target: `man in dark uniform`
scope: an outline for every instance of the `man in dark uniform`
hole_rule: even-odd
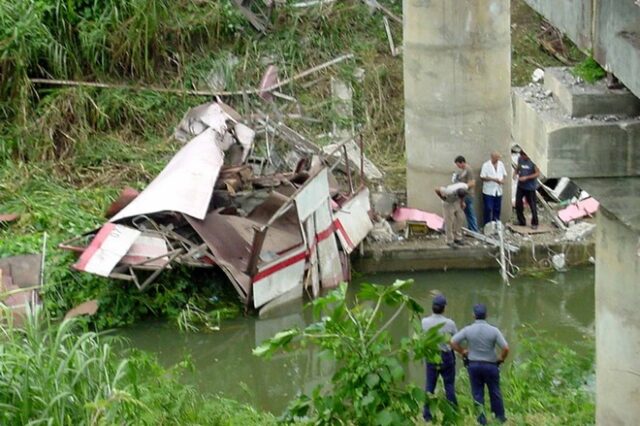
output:
[[[486,322],[487,308],[482,304],[476,304],[473,309],[475,322],[454,335],[451,341],[451,345],[454,350],[462,355],[469,373],[472,395],[474,400],[481,410],[477,421],[484,426],[487,422],[484,412],[484,387],[487,386],[489,394],[491,410],[499,422],[506,422],[505,412],[500,387],[500,373],[499,366],[509,354],[509,347],[501,332],[495,327]],[[500,357],[496,356],[496,346],[501,349]],[[460,345],[466,341],[466,348]]]
[[[455,392],[455,356],[449,344],[445,343],[440,345],[441,355],[441,363],[438,364],[426,362],[426,392],[433,394],[437,384],[438,376],[442,376],[447,399],[455,406],[457,406],[457,400]],[[438,294],[432,299],[432,310],[433,314],[422,319],[422,328],[425,332],[438,325],[443,324],[439,331],[440,334],[450,337],[457,333],[457,328],[454,322],[443,315],[447,302],[444,295]],[[427,402],[424,407],[423,418],[427,421],[432,421],[432,416]]]
[[[536,191],[538,186],[537,178],[540,174],[538,167],[532,161],[524,151],[521,151],[519,157],[515,175],[518,180],[515,205],[518,222],[519,225],[526,226],[526,220],[523,213],[523,198],[526,198],[531,210],[531,227],[535,230],[538,226]]]

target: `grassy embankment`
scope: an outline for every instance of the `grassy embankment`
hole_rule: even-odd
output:
[[[0,256],[38,251],[43,232],[49,233],[45,301],[48,310],[57,317],[79,302],[97,297],[102,305],[96,320],[99,328],[122,325],[148,315],[176,317],[189,301],[208,311],[217,307],[208,302],[215,293],[211,278],[203,277],[198,288],[191,284],[188,273],[177,271],[166,275],[145,294],[140,294],[127,283],[105,280],[68,270],[73,257],[56,249],[57,243],[103,224],[103,211],[124,185],[143,188],[178,148],[169,138],[175,126],[188,108],[204,102],[209,98],[108,89],[60,88],[30,84],[28,77],[46,77],[181,88],[207,88],[206,81],[212,72],[223,78],[227,90],[256,87],[268,63],[277,63],[282,79],[347,52],[354,52],[356,59],[281,90],[297,98],[304,115],[325,120],[321,123],[287,123],[311,137],[329,131],[331,112],[329,75],[338,75],[352,82],[355,67],[366,69],[363,84],[355,83],[357,121],[363,124],[368,153],[384,167],[402,163],[401,59],[390,57],[381,15],[372,15],[360,1],[345,1],[330,9],[321,8],[302,13],[285,8],[276,9],[272,31],[261,37],[227,0],[209,2],[133,0],[70,3],[52,0],[1,3],[0,108],[0,211],[23,213],[20,222],[0,231]],[[242,112],[249,112],[258,100],[249,98],[249,109],[239,97],[224,99]],[[306,89],[301,85],[321,75],[322,79]],[[287,112],[294,107],[282,101],[280,107]],[[400,38],[399,26],[392,24],[396,38]]]
[[[211,74],[223,79],[226,90],[256,87],[268,62],[279,66],[282,79],[344,53],[354,52],[356,59],[281,89],[297,98],[301,113],[321,123],[290,120],[288,124],[310,137],[330,131],[332,116],[328,75],[338,75],[354,84],[354,121],[361,126],[368,156],[387,172],[387,184],[394,188],[403,188],[404,168],[402,57],[391,57],[381,15],[370,13],[360,0],[342,1],[330,8],[317,8],[302,12],[278,7],[273,20],[273,29],[266,35],[260,36],[228,1],[192,1],[112,0],[65,2],[58,0],[34,0],[0,3],[0,211],[23,213],[20,222],[0,231],[0,256],[38,251],[43,232],[49,233],[46,306],[56,316],[84,300],[98,297],[103,307],[96,320],[100,328],[129,323],[147,315],[177,317],[188,301],[208,311],[216,307],[206,302],[215,293],[205,278],[197,290],[182,271],[167,274],[143,296],[125,283],[105,280],[67,270],[74,257],[56,250],[57,243],[102,224],[104,209],[125,184],[142,189],[162,168],[178,147],[170,138],[174,126],[189,107],[205,102],[209,98],[111,89],[64,88],[29,84],[29,76],[182,88],[204,88]],[[539,65],[558,65],[557,60],[541,52],[534,38],[541,19],[520,0],[512,0],[513,85],[526,84],[533,69]],[[249,112],[257,99],[224,99],[242,112]],[[396,45],[401,45],[401,27],[390,21]],[[353,77],[355,67],[366,71],[362,83]],[[294,110],[294,104],[278,101],[285,112]],[[399,1],[391,8],[401,16]],[[317,77],[324,77],[306,88]]]

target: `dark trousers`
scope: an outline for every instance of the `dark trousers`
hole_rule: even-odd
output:
[[[438,377],[442,375],[446,397],[455,407],[457,404],[457,400],[455,392],[455,357],[453,351],[441,352],[442,363],[438,364],[426,363],[426,392],[433,394],[437,384]],[[426,421],[430,421],[432,418],[428,402],[424,405],[423,417]]]
[[[473,196],[467,195],[464,200],[465,204],[464,212],[467,222],[467,226],[471,231],[478,232],[477,220],[475,215],[475,211],[473,207]]]
[[[523,213],[524,206],[523,203],[523,198],[526,198],[527,202],[530,206],[532,218],[531,219],[531,223],[534,227],[538,225],[538,220],[536,200],[536,190],[526,190],[518,187],[516,193],[516,201],[515,205],[517,217],[519,225],[524,226],[526,225],[526,220]]]
[[[500,422],[506,422],[505,412],[500,387],[500,374],[498,366],[494,363],[480,362],[469,361],[468,369],[473,399],[481,411],[477,421],[484,426],[488,422],[484,413],[484,387],[487,386],[489,394],[491,411]]]
[[[483,194],[483,224],[485,225],[491,221],[500,221],[502,196],[494,196]]]

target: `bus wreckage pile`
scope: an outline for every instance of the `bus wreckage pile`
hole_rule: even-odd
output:
[[[176,264],[197,268],[218,267],[225,273],[246,306],[262,310],[299,297],[306,291],[315,298],[322,288],[330,288],[350,278],[349,255],[372,229],[368,189],[364,185],[364,159],[361,149],[352,138],[322,149],[283,124],[271,122],[264,116],[254,120],[265,133],[266,157],[254,156],[255,131],[245,124],[238,113],[222,102],[212,102],[189,110],[176,130],[175,137],[185,143],[156,178],[141,193],[127,187],[107,211],[108,222],[100,228],[62,243],[59,247],[81,253],[74,269],[110,278],[130,281],[143,291],[165,270]],[[275,155],[276,147],[269,144],[269,137],[284,140],[289,148],[286,155]],[[342,170],[340,186],[334,174],[336,168]],[[360,166],[359,178],[351,174]]]

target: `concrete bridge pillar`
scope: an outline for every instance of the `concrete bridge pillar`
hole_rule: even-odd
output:
[[[637,425],[640,418],[640,315],[640,243],[639,220],[635,219],[635,228],[620,220],[601,205],[597,218],[596,249],[596,425]],[[626,207],[626,215],[638,217],[637,212],[640,204],[637,193],[629,192],[628,185],[621,189],[624,193],[614,205]],[[640,180],[636,180],[636,190],[640,188]]]
[[[405,134],[407,162],[407,192],[409,206],[436,212],[441,212],[441,203],[432,190],[436,187],[450,183],[452,173],[455,169],[453,161],[457,155],[464,155],[478,176],[482,164],[493,150],[501,151],[508,173],[510,162],[509,154],[511,123],[510,87],[510,0],[404,0],[404,48]],[[510,210],[510,180],[504,186],[502,219],[508,219]],[[481,210],[481,184],[477,178],[476,209]]]

